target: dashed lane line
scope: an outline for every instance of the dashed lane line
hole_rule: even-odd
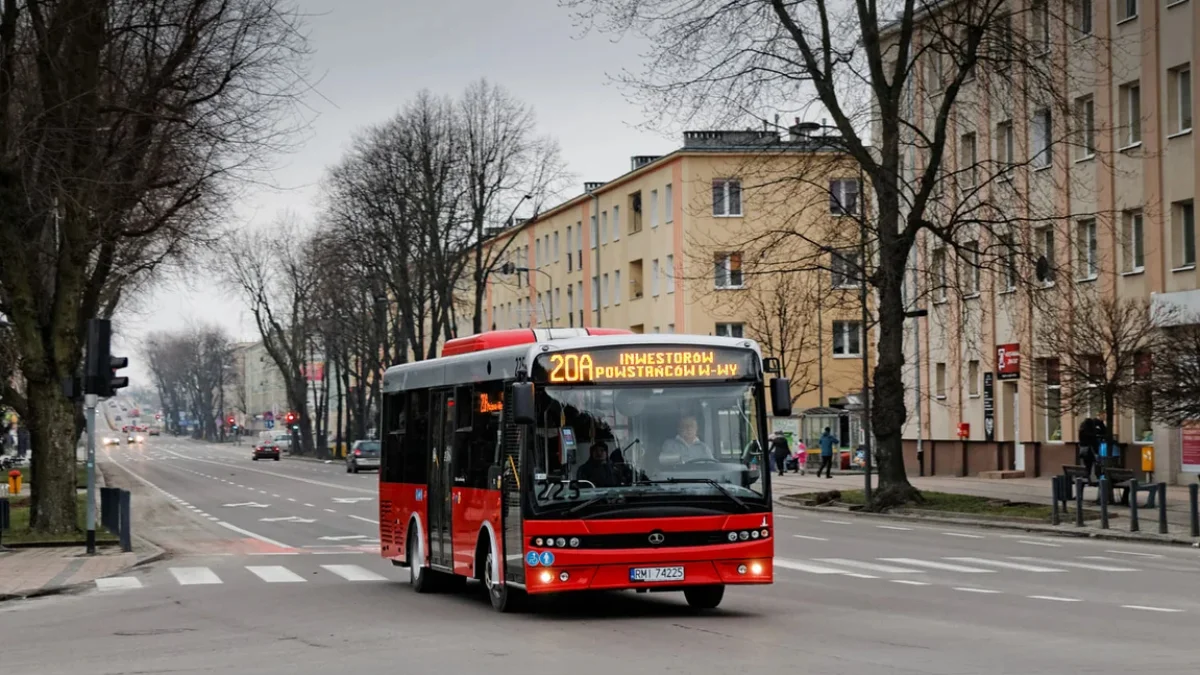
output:
[[[870,571],[891,574],[900,574],[923,573],[921,570],[917,570],[887,565],[840,558],[818,558],[817,561],[845,567],[855,568]]]
[[[378,525],[380,521],[352,514],[348,516],[354,519],[373,524]]]
[[[954,587],[954,590],[964,592],[983,594],[1001,594],[1002,591],[990,589],[971,587]]]
[[[1010,559],[1049,564],[1072,568],[1106,572],[1136,572],[1141,570],[1136,568],[1110,565],[1105,565],[1086,563],[1081,563],[1051,559],[1027,557],[1010,556]]]
[[[876,527],[879,529],[893,530],[898,531],[912,531],[913,528],[897,526],[883,525],[877,525]]]
[[[853,523],[850,521],[839,520],[829,519],[824,519],[820,522],[831,524],[846,525],[850,525]]]
[[[963,538],[978,539],[984,539],[983,535],[972,534],[959,532],[942,532],[943,535]]]
[[[813,536],[795,534],[793,537],[806,540],[819,541],[830,541],[826,538]]]
[[[1121,608],[1143,611],[1170,613],[1180,613],[1185,611],[1185,610],[1174,608],[1169,608],[1148,606],[1132,605],[1122,605]]]
[[[1062,597],[1058,596],[1036,595],[1026,596],[1031,599],[1061,602],[1081,602],[1082,600],[1078,598]]]
[[[1032,540],[1018,540],[1018,543],[1037,546],[1059,548],[1062,546],[1056,543]]]
[[[995,567],[1020,571],[1042,573],[1050,573],[1063,572],[1064,570],[1041,566],[1019,563],[1006,562],[974,557],[947,557],[943,559],[959,562]]]
[[[1164,556],[1160,554],[1156,554],[1130,551],[1112,550],[1107,550],[1106,553],[1152,558],[1163,558]]]

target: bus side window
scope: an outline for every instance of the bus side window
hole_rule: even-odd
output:
[[[466,483],[469,488],[485,488],[490,487],[487,482],[488,470],[496,462],[498,432],[500,424],[500,409],[503,398],[503,382],[480,382],[475,385],[471,409],[471,429],[467,446],[468,464],[466,472]]]
[[[403,469],[402,446],[405,429],[405,417],[404,413],[405,393],[393,393],[384,395],[384,411],[382,440],[383,442],[381,462],[381,482],[398,483],[403,482]]]
[[[425,390],[407,392],[408,399],[406,409],[406,430],[401,442],[402,478],[404,483],[423,484],[428,483],[429,429],[429,392]]]

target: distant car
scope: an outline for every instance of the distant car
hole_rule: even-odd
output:
[[[141,435],[130,434],[127,438],[127,443],[131,445],[136,444],[145,443],[145,437]]]
[[[156,427],[152,427],[154,428],[150,428],[148,432],[149,436],[159,436],[160,434],[160,429]]]
[[[361,470],[380,470],[380,455],[381,445],[379,441],[370,441],[360,440],[353,444],[346,458],[346,471],[350,473],[357,473]]]
[[[123,419],[121,415],[117,415],[114,417],[114,421],[122,421],[122,419]]]
[[[269,459],[280,460],[281,454],[279,446],[273,443],[264,443],[254,447],[252,454],[252,458],[255,462],[261,458]]]
[[[120,438],[113,436],[108,436],[103,438],[102,444],[105,446],[116,445],[120,446]]]

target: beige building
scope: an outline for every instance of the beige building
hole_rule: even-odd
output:
[[[783,265],[795,243],[764,244],[755,237],[769,230],[789,229],[816,239],[847,230],[836,211],[858,207],[857,172],[819,142],[794,129],[786,139],[769,131],[685,131],[683,147],[665,156],[633,156],[629,172],[609,181],[585,184],[585,192],[504,232],[485,243],[495,254],[487,292],[485,326],[492,328],[601,326],[628,329],[638,333],[682,333],[749,337],[763,344],[764,355],[780,356],[794,384],[795,410],[844,402],[845,394],[860,390],[863,346],[857,286],[847,285],[847,273],[823,253],[807,253],[829,269],[788,275],[769,274],[773,261]],[[781,178],[800,173],[819,177],[780,188]],[[530,271],[502,275],[501,262],[511,262]],[[846,204],[831,205],[831,185]]]
[[[920,364],[909,372],[911,414],[919,399],[921,415],[910,414],[905,434],[910,467],[916,469],[916,438],[922,438],[927,474],[964,475],[998,469],[1024,471],[1027,476],[1059,474],[1063,464],[1076,464],[1076,431],[1085,414],[1104,417],[1099,409],[1071,414],[1055,406],[1063,396],[1058,354],[1048,354],[1036,336],[1047,325],[1064,325],[1071,315],[1054,306],[1069,297],[1161,297],[1200,307],[1193,204],[1200,180],[1195,170],[1196,142],[1192,130],[1192,64],[1200,55],[1200,3],[1187,0],[1011,0],[1011,28],[1030,51],[1023,54],[1026,63],[1048,75],[1046,93],[981,72],[964,83],[960,105],[949,126],[946,170],[959,172],[961,199],[986,199],[1015,219],[1008,225],[985,233],[965,228],[959,243],[978,242],[978,248],[1015,242],[1031,255],[1016,256],[990,269],[958,269],[956,252],[928,236],[918,246],[919,287],[930,317],[912,323],[907,362]],[[1156,480],[1185,480],[1180,471],[1200,471],[1181,462],[1179,430],[1157,426],[1121,401],[1115,432],[1128,468],[1140,468],[1142,449],[1152,448]],[[926,51],[904,101],[908,116],[926,129],[941,100],[939,77],[949,73]],[[1006,176],[972,193],[976,172],[963,169],[987,159],[1014,166]],[[923,166],[919,154],[905,158],[909,175]],[[1045,257],[1052,272],[1038,276],[1034,262]],[[956,293],[939,292],[950,275]],[[965,439],[958,436],[962,423],[970,427]],[[1043,304],[1039,292],[1056,300]]]

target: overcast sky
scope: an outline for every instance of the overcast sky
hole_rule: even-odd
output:
[[[485,76],[535,108],[541,132],[558,138],[570,170],[582,180],[607,180],[628,170],[630,155],[665,153],[678,145],[678,140],[633,128],[645,121],[640,108],[628,103],[606,76],[640,65],[638,45],[595,33],[582,37],[567,11],[557,7],[555,0],[452,0],[444,3],[421,0],[298,0],[309,18],[313,50],[312,70],[317,92],[307,98],[315,116],[310,140],[297,152],[283,159],[273,179],[287,191],[261,190],[237,206],[248,228],[266,227],[287,209],[305,219],[316,209],[317,185],[326,167],[338,160],[356,129],[388,118],[423,88],[457,97],[470,81]],[[242,302],[207,279],[165,282],[139,309],[127,311],[116,318],[120,345],[130,355],[133,383],[149,385],[135,347],[139,338],[151,331],[181,329],[189,319],[224,324],[238,339],[258,339]]]

